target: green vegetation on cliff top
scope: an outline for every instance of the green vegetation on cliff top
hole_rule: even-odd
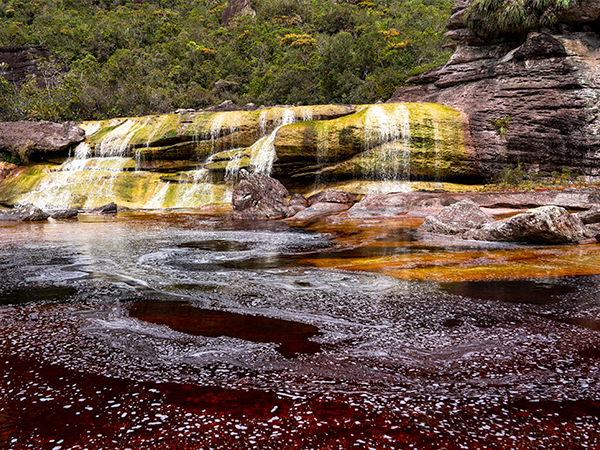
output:
[[[33,78],[17,89],[0,76],[0,120],[32,119],[77,120],[164,113],[179,108],[202,108],[229,99],[240,105],[250,102],[267,105],[282,104],[372,103],[386,99],[411,76],[445,62],[450,53],[442,48],[442,36],[453,0],[349,0],[336,2],[329,0],[251,0],[257,17],[237,17],[226,26],[221,25],[221,16],[229,2],[217,0],[28,0],[12,1],[0,0],[0,46],[38,44],[48,49],[56,57],[42,64],[44,88]]]

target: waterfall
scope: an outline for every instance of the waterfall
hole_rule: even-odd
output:
[[[269,135],[263,137],[250,147],[251,153],[250,170],[253,172],[271,175],[273,165],[277,157],[274,145],[275,136],[281,127],[295,123],[297,119],[293,108],[286,108],[282,115],[274,120],[276,127]],[[260,120],[261,129],[266,131],[266,127],[263,123],[263,119],[266,123],[266,116],[261,113]]]
[[[145,204],[145,208],[190,208],[205,204],[218,203],[230,203],[232,190],[229,186],[214,183],[213,175],[208,170],[200,169],[180,173],[180,178],[179,182],[160,181],[156,188],[152,198]]]

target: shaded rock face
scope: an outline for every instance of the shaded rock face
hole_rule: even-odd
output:
[[[287,218],[297,213],[284,198],[289,196],[287,189],[278,181],[268,176],[258,173],[249,173],[245,171],[241,171],[240,176],[241,180],[237,188],[233,191],[232,198],[233,219],[269,220]]]
[[[0,162],[0,184],[7,177],[15,170],[17,169],[17,165],[1,161]]]
[[[35,76],[39,81],[41,86],[43,82],[42,74],[37,65],[39,61],[50,58],[51,54],[46,50],[41,47],[35,46],[12,46],[8,47],[0,47],[0,76],[2,76],[9,82],[19,85],[26,81],[27,76]]]
[[[583,28],[582,24],[596,20],[600,15],[598,2],[584,1],[578,3],[578,8],[568,11],[562,21],[574,26],[557,26],[554,31],[529,33],[525,39],[515,36],[507,36],[492,41],[476,35],[464,27],[464,12],[467,2],[461,0],[454,8],[447,37],[454,41],[455,53],[447,64],[410,80],[415,86],[399,88],[388,102],[416,101],[441,103],[460,110],[468,116],[470,134],[468,141],[471,151],[476,154],[483,175],[487,177],[501,174],[506,167],[514,167],[521,161],[526,170],[549,173],[555,170],[568,169],[590,177],[600,177],[600,116],[596,106],[600,101],[600,37],[594,32],[575,31]],[[503,118],[508,118],[508,124],[502,130],[498,123]]]
[[[221,18],[221,24],[225,26],[229,26],[229,22],[236,18],[236,17],[247,16],[255,17],[257,12],[253,9],[249,0],[232,0],[227,7],[223,12]]]
[[[81,142],[85,139],[85,131],[71,123],[60,124],[46,121],[38,122],[19,121],[17,122],[0,122],[0,151],[7,151],[13,154],[17,158],[26,160],[28,156],[35,152],[54,152],[64,150]]]

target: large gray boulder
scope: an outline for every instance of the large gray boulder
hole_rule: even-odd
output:
[[[428,216],[420,227],[419,231],[452,236],[464,239],[470,239],[488,241],[513,242],[539,244],[562,244],[578,242],[592,236],[580,219],[575,215],[571,215],[566,209],[556,206],[545,206],[529,210],[525,212],[503,220],[495,221],[488,216],[473,202],[469,200],[464,200],[443,209],[437,216]]]
[[[530,210],[507,219],[488,224],[466,235],[469,237],[479,240],[493,241],[550,244],[559,244],[576,243],[591,236],[580,219],[563,208],[556,206],[545,206]]]
[[[232,206],[234,219],[268,220],[277,219],[281,219],[293,216],[296,212],[285,198],[289,196],[287,189],[278,181],[266,175],[258,173],[252,173],[242,170],[240,174],[241,181],[233,192],[232,197]]]
[[[6,151],[12,153],[16,158],[26,160],[29,155],[33,153],[57,152],[68,148],[81,142],[85,139],[85,131],[72,123],[65,123],[61,124],[47,121],[36,122],[24,121],[16,122],[0,122],[0,152]]]

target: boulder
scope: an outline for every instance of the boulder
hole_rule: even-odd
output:
[[[289,203],[284,197],[288,197],[289,193],[285,187],[278,181],[266,175],[258,173],[249,173],[245,170],[241,170],[239,175],[241,180],[237,187],[233,192],[232,199],[233,219],[269,220],[286,218],[292,216],[296,213],[295,209],[291,207]]]
[[[53,212],[50,216],[53,219],[59,220],[70,219],[76,218],[78,215],[78,210],[76,209],[64,209],[66,210],[61,210]]]
[[[463,200],[442,209],[438,215],[426,217],[423,223],[418,229],[419,231],[447,235],[454,235],[462,237],[468,233],[483,227],[483,226],[494,222],[494,220],[482,211],[475,203],[470,200]]]
[[[316,203],[326,202],[327,203],[331,203],[354,204],[356,197],[355,195],[345,191],[333,190],[334,189],[329,189],[320,192],[311,196],[307,199],[308,205],[311,206]]]
[[[111,202],[109,203],[96,208],[94,208],[88,211],[88,213],[101,214],[116,214],[118,211],[118,207],[116,203],[115,202]]]
[[[579,242],[591,236],[579,218],[569,213],[566,209],[555,206],[545,206],[530,210],[507,219],[488,224],[470,233],[468,237],[479,240],[510,242],[518,242],[540,244],[563,244]]]
[[[25,206],[16,208],[11,210],[3,211],[0,214],[0,221],[42,221],[47,220],[50,215],[39,208],[30,204],[29,206]]]
[[[503,220],[495,221],[488,216],[473,202],[469,200],[463,200],[443,209],[437,216],[428,216],[418,230],[420,231],[453,236],[460,238],[487,241],[514,242],[540,244],[562,244],[579,242],[592,235],[576,215],[571,215],[566,209],[556,206],[545,206],[529,210],[525,212]]]
[[[15,158],[19,159],[26,160],[29,155],[35,152],[55,152],[67,149],[81,142],[85,139],[85,131],[71,123],[60,124],[46,121],[37,122],[23,121],[16,122],[0,122],[0,152],[4,151],[12,153]]]

